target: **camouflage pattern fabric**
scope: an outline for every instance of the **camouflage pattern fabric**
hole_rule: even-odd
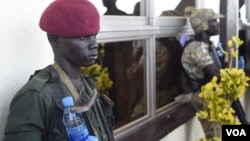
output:
[[[213,64],[213,61],[208,51],[209,45],[203,42],[195,41],[193,41],[186,46],[183,52],[181,60],[182,62],[182,64],[186,71],[192,79],[196,80],[201,79],[203,79],[205,75],[202,69],[206,66],[210,64]]]
[[[196,80],[199,79],[204,79],[205,75],[205,74],[202,69],[206,66],[210,64],[214,63],[209,53],[209,45],[203,42],[197,41],[192,41],[187,45],[183,51],[182,58],[181,57],[182,64],[184,68],[191,78]],[[205,136],[207,139],[211,138],[215,136],[220,136],[221,134],[221,126],[208,120],[204,119],[199,119],[200,122],[204,132]],[[198,111],[202,110],[204,106],[206,106],[202,99],[198,96],[199,92],[200,91],[196,92],[193,92],[191,99],[191,103],[197,112]]]
[[[212,9],[208,9],[204,8],[205,9],[200,9],[196,10],[193,12],[192,13],[190,17],[190,22],[193,29],[195,33],[201,33],[199,32],[206,31],[208,29],[209,25],[208,26],[208,21],[215,19],[222,18],[224,17],[224,15],[215,13]]]
[[[161,42],[157,41],[156,42],[156,73],[157,71],[156,76],[158,78],[157,80],[161,78],[163,74],[166,70],[167,69],[167,65],[169,62],[169,51],[168,51],[166,46],[164,46]]]

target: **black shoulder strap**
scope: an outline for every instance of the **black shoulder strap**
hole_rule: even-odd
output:
[[[217,68],[222,68],[222,64],[220,59],[219,58],[216,48],[212,45],[210,43],[209,48],[209,54],[211,57],[213,61]]]
[[[109,141],[114,141],[113,131],[115,118],[112,110],[113,106],[113,105],[107,102],[103,97],[104,96],[99,96],[101,97],[97,97],[96,103],[97,107],[97,109],[99,113],[101,119],[105,130],[109,139]],[[90,86],[91,88],[95,88],[93,80],[93,77],[88,77],[84,75],[85,79]]]

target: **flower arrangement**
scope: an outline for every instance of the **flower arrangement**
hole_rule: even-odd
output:
[[[225,124],[234,125],[240,124],[240,123],[235,116],[235,111],[231,107],[232,102],[243,95],[244,95],[245,91],[248,86],[248,82],[250,79],[247,75],[246,77],[244,70],[235,68],[234,69],[232,63],[234,58],[238,57],[238,48],[243,42],[239,37],[233,36],[231,40],[228,41],[228,46],[229,52],[223,51],[223,52],[228,59],[229,64],[228,68],[220,69],[220,77],[221,75],[220,81],[215,75],[211,81],[206,84],[202,86],[201,91],[198,96],[201,97],[205,103],[204,109],[196,113],[196,116],[202,119],[209,119],[209,121],[217,123],[221,125]],[[221,141],[221,137],[215,137],[211,140]],[[201,139],[201,141],[210,141],[205,139]]]
[[[93,65],[89,67],[82,67],[82,71],[87,75],[89,76],[93,76],[96,83],[96,84],[99,94],[107,94],[108,89],[110,89],[112,87],[113,83],[114,82],[110,79],[108,69],[107,67],[103,67],[102,63],[102,59],[104,56],[104,44],[100,44],[100,48],[101,47],[99,52],[100,56],[100,63],[96,63]]]
[[[94,76],[94,80],[95,80],[98,91],[100,94],[107,93],[107,90],[111,88],[113,84],[113,81],[110,79],[108,69],[107,67],[102,67],[99,63],[98,65],[97,63],[89,67],[82,67],[82,71],[87,75],[90,76]]]

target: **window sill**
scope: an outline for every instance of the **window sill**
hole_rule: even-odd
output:
[[[174,108],[162,115],[158,117],[150,123],[143,125],[143,127],[132,133],[128,134],[117,140],[115,141],[137,141],[141,140],[146,141],[158,141],[162,138],[181,125],[186,122],[193,117],[194,117],[195,113],[195,111],[190,103],[185,103],[187,104],[181,104],[181,105]]]

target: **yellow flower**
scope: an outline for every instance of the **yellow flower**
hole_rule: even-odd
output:
[[[236,36],[232,36],[232,40],[239,46],[241,46],[244,42],[244,41],[240,39],[240,38]]]
[[[237,57],[239,53],[237,52],[239,51],[235,51],[230,54],[234,57]]]
[[[99,54],[102,56],[100,57],[104,57],[105,52],[105,48],[103,47],[105,47],[105,43],[100,43],[100,47]]]
[[[233,41],[231,40],[228,41],[228,46],[229,48],[233,47]]]
[[[216,76],[211,79],[211,81],[201,87],[201,90],[199,94],[199,97],[201,97],[205,103],[204,108],[203,110],[196,112],[196,116],[202,119],[209,119],[209,121],[214,122],[221,124],[240,124],[240,122],[235,117],[235,111],[231,107],[232,102],[236,99],[241,97],[246,91],[246,89],[249,85],[248,82],[250,79],[245,73],[242,69],[233,68],[230,64],[228,68],[220,69],[220,80],[218,83],[218,79]],[[237,57],[238,55],[238,48],[236,48],[244,43],[239,37],[233,36],[231,40],[228,41],[228,45],[229,53],[223,52],[226,55],[231,55],[227,57],[231,58],[230,63],[232,63],[232,59]]]
[[[200,111],[196,113],[196,116],[200,117],[200,118],[204,119],[208,117],[208,113],[205,111]]]
[[[114,82],[110,79],[109,75],[108,68],[104,67],[104,68],[99,64],[95,64],[89,67],[82,67],[82,71],[87,75],[89,76],[93,76],[98,90],[100,94],[104,93],[109,89],[112,87],[113,83]]]

